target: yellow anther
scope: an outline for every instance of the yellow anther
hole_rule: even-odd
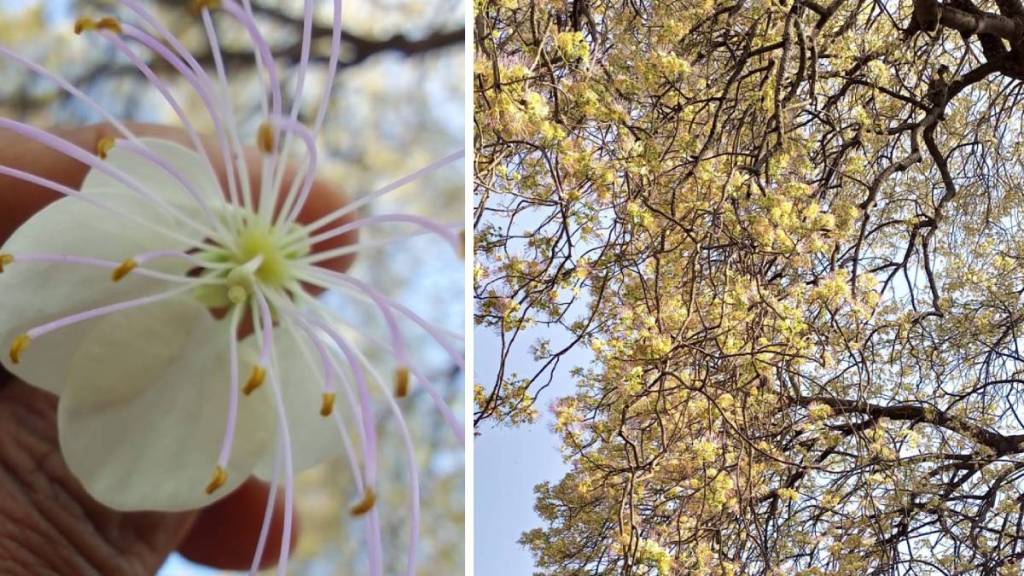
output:
[[[365,514],[371,510],[375,504],[376,500],[376,495],[372,488],[366,487],[362,499],[350,508],[350,513],[354,516],[360,516]]]
[[[227,474],[223,467],[218,465],[215,469],[212,477],[205,490],[207,494],[211,494],[225,484],[227,478]]]
[[[9,266],[13,263],[15,259],[12,254],[0,254],[0,273],[3,273],[5,266]]]
[[[258,145],[261,151],[268,154],[272,152],[274,147],[274,132],[272,127],[269,122],[265,122],[260,125],[258,132]]]
[[[103,17],[95,25],[97,29],[110,31],[118,35],[122,35],[123,31],[120,21],[116,18],[112,17]]]
[[[407,396],[409,392],[410,376],[409,368],[401,367],[395,370],[395,396],[399,398],[403,398]]]
[[[134,259],[129,258],[123,261],[112,273],[112,279],[114,282],[118,282],[132,272],[138,265]]]
[[[91,31],[96,30],[98,26],[98,22],[90,18],[81,17],[77,19],[74,24],[74,31],[76,35],[79,35],[86,31]]]
[[[244,387],[242,392],[246,395],[249,395],[263,384],[266,374],[266,370],[259,365],[253,367],[248,381]]]
[[[464,229],[459,232],[459,239],[460,239],[458,252],[460,259],[465,260],[466,254],[466,250],[465,246],[466,236],[465,230]]]
[[[197,16],[201,15],[204,9],[211,10],[218,10],[221,6],[221,0],[190,0],[190,10],[193,15]]]
[[[77,36],[87,31],[106,30],[119,35],[123,33],[123,29],[119,19],[112,17],[106,17],[96,20],[89,18],[83,17],[77,19],[74,24],[74,31]]]
[[[333,411],[336,395],[335,393],[324,393],[322,396],[322,402],[320,410],[320,415],[325,417],[330,416]]]
[[[105,137],[97,141],[96,150],[97,155],[102,159],[106,159],[109,153],[114,147],[116,143],[115,138]]]
[[[12,363],[17,364],[20,362],[21,356],[30,343],[31,339],[27,334],[23,334],[15,338],[10,349],[9,355]]]

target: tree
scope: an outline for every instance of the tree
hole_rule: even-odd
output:
[[[523,536],[545,574],[1012,574],[1024,556],[1024,424],[1019,416],[1024,359],[1019,350],[1024,280],[1019,224],[1022,211],[1020,80],[1024,78],[1024,6],[1017,0],[897,0],[613,1],[481,0],[476,25],[476,322],[502,342],[498,377],[477,387],[477,423],[528,421],[540,391],[568,349],[588,347],[596,362],[575,370],[577,393],[552,405],[570,472],[557,483],[537,486],[537,510],[548,526]],[[507,360],[538,329],[563,341],[532,343],[536,365],[522,378]]]

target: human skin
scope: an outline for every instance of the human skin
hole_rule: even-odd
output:
[[[136,512],[127,513],[110,510],[90,498],[68,469],[60,453],[56,421],[57,397],[25,384],[0,368],[0,575],[132,576],[155,573],[170,553],[176,550],[194,561],[220,569],[248,569],[256,547],[269,487],[252,478],[230,495],[203,510],[179,513]],[[77,189],[88,172],[87,166],[15,134],[0,129],[0,165],[19,169]],[[28,217],[61,196],[48,190],[0,175],[0,246]],[[298,219],[309,222],[344,205],[344,195],[318,180]],[[53,131],[92,153],[101,137],[118,136],[108,125]],[[138,136],[165,138],[192,147],[184,132],[168,126],[132,124],[128,127]],[[264,566],[272,565],[277,558],[283,517],[283,501],[279,496],[264,556]],[[318,251],[353,243],[356,235],[350,233],[313,247]],[[250,151],[249,165],[252,182],[259,182],[258,152]],[[351,255],[326,262],[331,269],[344,270],[351,264]],[[214,161],[222,180],[224,167]]]

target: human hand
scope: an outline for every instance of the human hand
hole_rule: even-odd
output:
[[[68,469],[60,453],[56,420],[57,397],[17,380],[0,367],[0,573],[11,576],[49,574],[84,576],[95,574],[111,576],[153,574],[174,549],[196,562],[223,569],[248,569],[255,549],[270,487],[252,478],[236,491],[203,510],[181,513],[121,512],[108,509],[90,498]],[[80,163],[22,137],[0,130],[0,163],[78,189],[89,169]],[[0,245],[29,217],[59,196],[56,192],[0,175]],[[339,207],[345,199],[318,181],[299,218],[308,222]],[[55,132],[92,153],[99,139],[115,134],[105,125]],[[278,500],[263,557],[267,566],[277,559],[281,536],[283,505]],[[189,145],[187,137],[176,128],[153,125],[130,125],[138,136],[162,138]],[[314,250],[330,249],[356,241],[351,233],[314,246]],[[341,271],[351,265],[350,255],[325,262],[325,266]],[[252,182],[259,180],[259,162],[249,162]]]

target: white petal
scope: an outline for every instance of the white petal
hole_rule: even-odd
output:
[[[132,274],[117,284],[110,280],[111,270],[74,264],[15,261],[0,276],[0,350],[6,350],[15,337],[30,328],[71,314],[171,288],[172,284]],[[118,262],[145,252],[189,249],[189,245],[126,217],[120,218],[76,198],[64,198],[42,210],[21,226],[0,250],[14,255],[47,253],[96,258]],[[31,384],[58,394],[63,389],[69,352],[75,348],[81,328],[70,328],[43,337],[24,353],[22,363],[14,366],[3,353],[2,362],[7,369]],[[178,230],[168,215],[155,214],[132,193],[120,186],[102,188],[104,178],[94,171],[87,179],[82,192],[122,211],[135,213]],[[150,144],[169,161],[179,164],[192,161],[195,172],[201,173],[198,157],[173,143],[158,141]],[[147,268],[182,273],[189,267],[185,261],[164,259],[147,262]],[[127,153],[112,152],[109,161],[128,165]],[[136,158],[134,172],[142,172],[144,163]]]
[[[341,453],[343,448],[339,433],[332,418],[320,415],[324,379],[320,360],[317,352],[307,340],[296,338],[292,331],[278,327],[274,333],[274,342],[282,392],[293,451],[293,466],[296,471],[304,470]],[[264,480],[273,477],[273,451],[269,451],[253,472]],[[344,401],[339,395],[338,402]]]
[[[58,411],[61,449],[70,469],[95,499],[118,510],[184,510],[200,507],[224,496],[244,480],[268,450],[274,435],[274,417],[267,390],[258,390],[248,397],[241,396],[234,446],[227,470],[228,482],[211,496],[204,491],[213,474],[225,427],[229,395],[228,322],[215,322],[201,306],[184,298],[121,313],[99,321],[72,361],[68,386],[61,398]],[[249,347],[241,346],[243,372],[255,359]]]
[[[124,146],[115,146],[109,153],[105,162],[145,186],[146,191],[182,211],[193,220],[203,221],[204,213],[195,198],[183,184],[159,165],[132,151],[126,150]],[[217,177],[209,169],[205,160],[193,151],[171,141],[151,138],[140,138],[139,141],[155,155],[172,167],[191,184],[193,189],[212,211],[221,202]],[[164,210],[99,170],[91,170],[82,185],[82,191],[99,199],[112,201],[120,210],[151,219],[167,219]]]

